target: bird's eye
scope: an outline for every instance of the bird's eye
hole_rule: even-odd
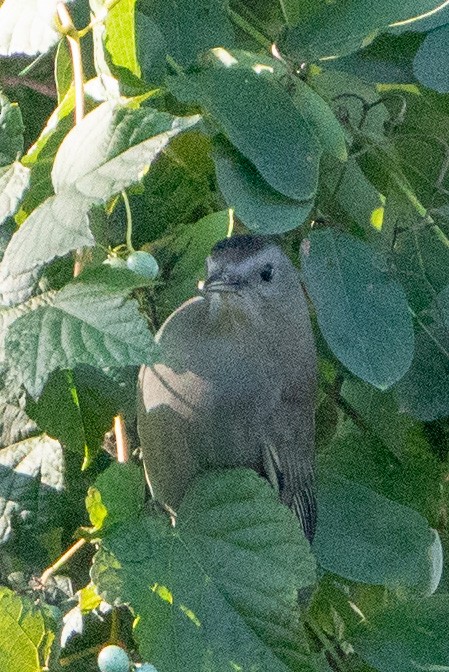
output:
[[[270,282],[272,279],[274,274],[274,270],[272,265],[270,264],[266,264],[260,272],[260,276],[263,282]]]

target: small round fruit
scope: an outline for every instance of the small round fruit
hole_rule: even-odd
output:
[[[127,264],[125,260],[119,257],[117,257],[111,256],[113,257],[109,257],[103,261],[103,264],[111,266],[112,268],[119,269],[127,268]]]
[[[157,670],[152,664],[148,663],[142,663],[144,664],[136,665],[136,672],[158,672]]]
[[[130,660],[126,652],[121,647],[114,645],[108,645],[101,650],[98,656],[97,662],[100,672],[129,672],[130,666]]]
[[[128,269],[129,269],[137,274],[148,278],[153,279],[157,276],[159,269],[156,259],[149,253],[142,251],[137,251],[130,254],[127,259],[126,262]]]

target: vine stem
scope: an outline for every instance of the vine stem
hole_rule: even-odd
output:
[[[227,234],[227,238],[230,238],[232,235],[234,227],[234,210],[231,208],[229,208],[228,213],[229,220]]]
[[[57,13],[61,26],[61,32],[66,36],[69,46],[71,55],[74,85],[75,91],[75,125],[79,124],[82,120],[84,116],[84,80],[80,40],[79,35],[75,28],[70,14],[65,3],[59,2],[57,6]],[[83,269],[84,263],[82,249],[77,249],[75,253],[73,276],[77,277]]]
[[[309,614],[306,618],[306,623],[320,642],[325,650],[332,659],[340,672],[346,672],[347,670],[346,666],[330,639],[325,634],[322,629],[315,621],[313,617]]]
[[[86,543],[86,539],[82,538],[74,543],[62,556],[60,556],[56,562],[45,570],[41,576],[39,580],[42,585],[45,585],[49,578],[71,559]]]
[[[120,463],[125,463],[128,461],[129,455],[128,443],[125,425],[123,417],[120,413],[114,417],[114,431],[116,439],[117,451],[117,461]]]
[[[124,203],[125,207],[127,224],[126,231],[126,243],[127,247],[130,252],[134,252],[135,250],[132,243],[132,215],[131,211],[128,197],[126,191],[123,190],[121,193]]]
[[[79,35],[74,26],[72,20],[65,3],[60,2],[57,6],[57,11],[61,26],[68,42],[71,53],[75,93],[75,124],[80,123],[84,116],[84,81],[82,59]]]
[[[84,658],[98,654],[101,650],[104,644],[99,644],[94,646],[93,646],[60,659],[59,660],[59,664],[63,667],[70,665],[74,662],[84,659]]]

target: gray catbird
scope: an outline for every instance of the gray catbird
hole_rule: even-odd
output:
[[[157,334],[165,362],[141,368],[138,388],[138,429],[145,465],[155,497],[176,510],[193,476],[202,470],[242,466],[252,468],[266,477],[278,492],[280,499],[296,513],[309,540],[313,538],[316,522],[314,483],[314,413],[316,378],[316,352],[307,306],[297,271],[282,250],[269,237],[244,235],[232,237],[216,244],[207,260],[207,274],[202,295],[187,301],[168,318]]]

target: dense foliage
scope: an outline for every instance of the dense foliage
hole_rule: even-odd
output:
[[[444,566],[448,548],[449,341],[449,4],[440,0],[247,0],[74,0],[2,0],[0,8],[0,664],[2,672],[97,670],[97,653],[109,643],[99,660],[101,670],[144,669],[162,672],[331,672],[398,672],[449,670],[449,578]],[[149,499],[140,462],[135,427],[135,380],[138,366],[161,357],[152,337],[167,315],[196,291],[210,246],[235,230],[277,235],[300,271],[309,299],[319,351],[320,384],[317,402],[319,528],[311,550],[292,515],[254,472],[240,469],[198,477],[184,499],[173,528],[166,513]]]

